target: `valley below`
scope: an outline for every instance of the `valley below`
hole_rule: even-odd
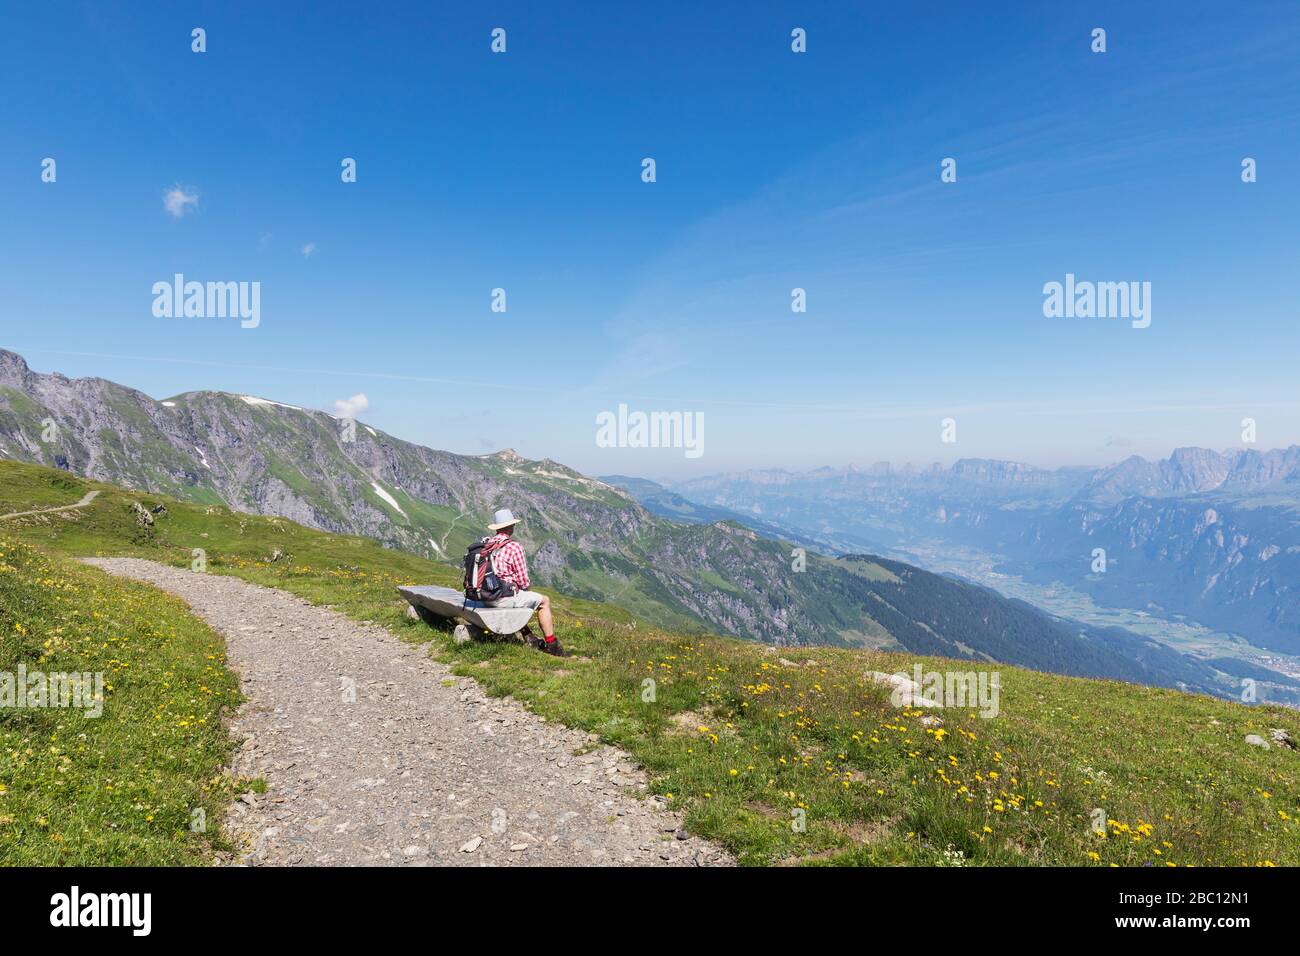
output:
[[[1296,707],[1300,701],[1300,447],[1269,451],[1178,449],[1168,459],[1151,462],[1133,457],[1109,467],[1048,470],[1013,462],[962,459],[947,468],[880,465],[796,472],[776,470],[714,475],[658,486],[642,481],[636,494],[650,506],[681,515],[726,513],[753,527],[771,528],[832,554],[871,552],[993,590],[1009,599],[1023,601],[1067,621],[1159,645],[1227,674],[1225,694],[1255,693]],[[1103,571],[1092,568],[1100,554]]]
[[[1282,678],[1300,683],[1300,658],[1255,646],[1239,635],[1213,629],[1192,621],[1151,611],[1099,605],[1092,597],[1061,582],[1050,584],[1035,583],[1001,569],[1004,565],[1000,558],[973,549],[949,546],[941,542],[918,542],[907,549],[891,555],[937,573],[955,576],[993,589],[1007,597],[1023,600],[1063,618],[1104,627],[1120,627],[1194,657],[1205,659],[1237,658],[1251,665],[1275,671]],[[1280,685],[1268,687],[1266,695],[1270,700],[1294,707],[1300,706],[1300,686],[1288,687]]]

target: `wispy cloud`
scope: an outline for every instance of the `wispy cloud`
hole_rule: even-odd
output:
[[[314,242],[308,242],[302,246],[301,251],[303,257],[308,258],[313,255],[317,248],[317,244]]]
[[[335,401],[335,409],[336,417],[343,419],[354,419],[369,409],[369,401],[365,393],[358,393],[350,398]]]
[[[198,193],[190,187],[176,185],[164,191],[163,196],[163,203],[165,211],[174,218],[181,218],[189,211],[197,208],[199,197]]]
[[[580,391],[599,391],[614,388],[624,389],[632,384],[657,377],[690,365],[694,354],[682,337],[651,332],[644,332],[629,339],[595,374],[590,382],[580,387]]]

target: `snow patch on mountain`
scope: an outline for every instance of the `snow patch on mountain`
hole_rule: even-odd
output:
[[[301,407],[273,401],[253,396],[244,395],[240,395],[239,398],[246,403],[252,406],[267,405],[276,406],[293,410],[302,411]]]
[[[392,495],[377,483],[372,481],[371,485],[375,493],[404,517],[407,517],[406,514]]]

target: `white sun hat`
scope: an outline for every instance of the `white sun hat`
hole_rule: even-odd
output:
[[[516,524],[517,520],[509,509],[502,509],[495,512],[493,522],[488,525],[489,530],[496,531],[509,526]]]

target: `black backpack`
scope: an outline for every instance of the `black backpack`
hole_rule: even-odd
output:
[[[491,537],[485,537],[468,548],[464,561],[464,574],[463,581],[465,597],[470,600],[481,602],[489,602],[511,597],[518,592],[515,586],[499,577],[496,564],[496,554],[509,539],[502,540],[490,545]]]

